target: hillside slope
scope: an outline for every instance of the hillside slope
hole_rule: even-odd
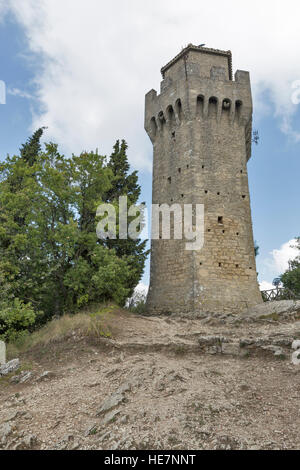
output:
[[[299,449],[299,414],[300,366],[291,364],[291,346],[294,339],[300,339],[299,305],[286,309],[265,308],[266,315],[253,312],[243,317],[223,316],[204,316],[194,320],[176,317],[141,317],[122,311],[110,312],[107,327],[113,333],[98,336],[88,335],[74,322],[74,327],[44,343],[35,345],[20,355],[22,371],[0,378],[0,449],[246,449]]]

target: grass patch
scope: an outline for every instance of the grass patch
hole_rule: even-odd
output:
[[[86,337],[97,339],[102,338],[113,338],[117,331],[115,318],[115,314],[121,309],[115,305],[112,304],[108,305],[103,305],[84,310],[79,313],[72,315],[64,315],[58,319],[54,319],[38,330],[23,336],[15,342],[7,344],[7,354],[9,358],[18,357],[19,354],[28,352],[36,348],[40,348],[42,354],[48,350],[48,345],[76,335]]]

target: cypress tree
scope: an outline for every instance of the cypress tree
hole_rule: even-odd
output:
[[[138,172],[134,171],[130,173],[130,166],[128,161],[127,152],[128,146],[124,139],[121,142],[117,140],[107,166],[110,168],[113,174],[112,186],[106,195],[105,202],[114,204],[118,204],[120,196],[127,196],[128,200],[128,209],[133,205],[137,205],[141,192],[141,188],[138,182]],[[117,256],[121,258],[124,257],[128,258],[130,263],[136,274],[132,279],[130,287],[133,290],[141,278],[144,271],[145,262],[149,253],[146,249],[147,240],[142,241],[141,239],[134,240],[130,238],[121,241],[118,237],[116,240],[108,240],[105,242],[108,247],[115,249]],[[130,217],[127,222],[130,223]]]
[[[44,131],[46,129],[45,127],[41,127],[36,131],[34,133],[27,141],[26,143],[21,146],[20,151],[21,158],[30,166],[33,166],[37,159],[37,157],[41,150],[41,146],[40,141]]]

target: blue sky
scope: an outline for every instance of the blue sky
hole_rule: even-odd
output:
[[[300,36],[297,20],[300,13],[300,7],[296,1],[272,2],[272,10],[255,0],[248,12],[236,0],[206,2],[190,0],[186,9],[167,0],[163,3],[153,0],[151,12],[138,0],[115,0],[113,6],[98,0],[6,0],[0,0],[0,80],[4,81],[7,87],[6,104],[0,104],[0,160],[16,152],[34,129],[42,125],[49,126],[45,139],[57,141],[65,154],[98,148],[100,152],[108,155],[116,138],[125,138],[129,145],[129,156],[132,167],[139,170],[142,189],[142,199],[151,204],[151,174],[152,150],[150,142],[143,129],[144,95],[152,88],[159,90],[160,68],[190,42],[197,44],[206,41],[208,46],[233,51],[234,69],[251,70],[254,102],[254,128],[258,129],[260,137],[259,145],[253,147],[253,154],[248,166],[254,235],[260,247],[260,254],[257,260],[259,279],[266,286],[286,268],[288,259],[295,254],[289,247],[291,239],[300,234],[299,214],[300,134],[300,105],[292,101],[293,86],[300,86],[300,64],[298,63]],[[229,23],[223,21],[227,8],[232,9]],[[148,285],[149,263],[142,283]],[[199,34],[200,18],[203,23]],[[114,15],[118,6],[119,16]]]

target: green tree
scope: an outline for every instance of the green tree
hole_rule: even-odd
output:
[[[17,331],[32,327],[32,322],[45,322],[54,315],[60,315],[66,311],[71,312],[91,302],[100,302],[112,299],[122,305],[131,294],[142,274],[147,254],[144,249],[144,242],[123,246],[123,240],[117,240],[113,246],[97,238],[96,229],[97,222],[96,213],[97,207],[108,200],[108,195],[113,188],[116,192],[113,201],[116,201],[118,191],[125,195],[129,192],[131,201],[136,201],[140,190],[135,172],[133,177],[128,176],[128,186],[120,191],[117,181],[122,182],[128,171],[121,164],[118,170],[115,165],[106,163],[105,157],[93,152],[85,152],[80,155],[67,158],[60,154],[56,144],[46,144],[45,151],[41,151],[39,140],[42,134],[41,129],[22,148],[19,156],[9,157],[0,166],[0,313],[0,335],[5,335],[5,329],[13,336],[13,330]],[[14,316],[15,322],[9,322]]]
[[[111,203],[118,207],[119,197],[124,196],[128,197],[127,211],[132,206],[137,205],[141,192],[141,188],[138,182],[138,175],[137,171],[130,172],[130,166],[128,161],[127,152],[128,146],[124,139],[121,142],[117,140],[107,166],[112,172],[113,176],[111,188],[106,194],[105,198],[105,202]],[[116,252],[117,256],[122,257],[127,257],[132,269],[135,274],[132,278],[129,286],[132,294],[135,287],[140,280],[144,270],[145,261],[149,253],[146,249],[147,240],[138,239],[134,240],[128,237],[125,241],[118,238],[115,240],[107,240],[106,244],[109,248],[113,248]],[[134,217],[128,217],[127,230],[129,225],[132,221]],[[117,235],[119,228],[117,224]]]
[[[28,139],[26,143],[21,146],[20,151],[21,158],[30,166],[32,166],[36,163],[38,156],[41,151],[41,145],[40,141],[45,129],[47,128],[43,127],[35,131],[33,135]]]
[[[296,258],[296,259],[290,261],[288,270],[282,275],[281,274],[280,279],[283,285],[283,287],[287,288],[293,292],[296,296],[300,298],[300,253],[299,254]],[[296,240],[296,246],[299,250],[299,253],[300,251],[300,238],[299,236]]]

